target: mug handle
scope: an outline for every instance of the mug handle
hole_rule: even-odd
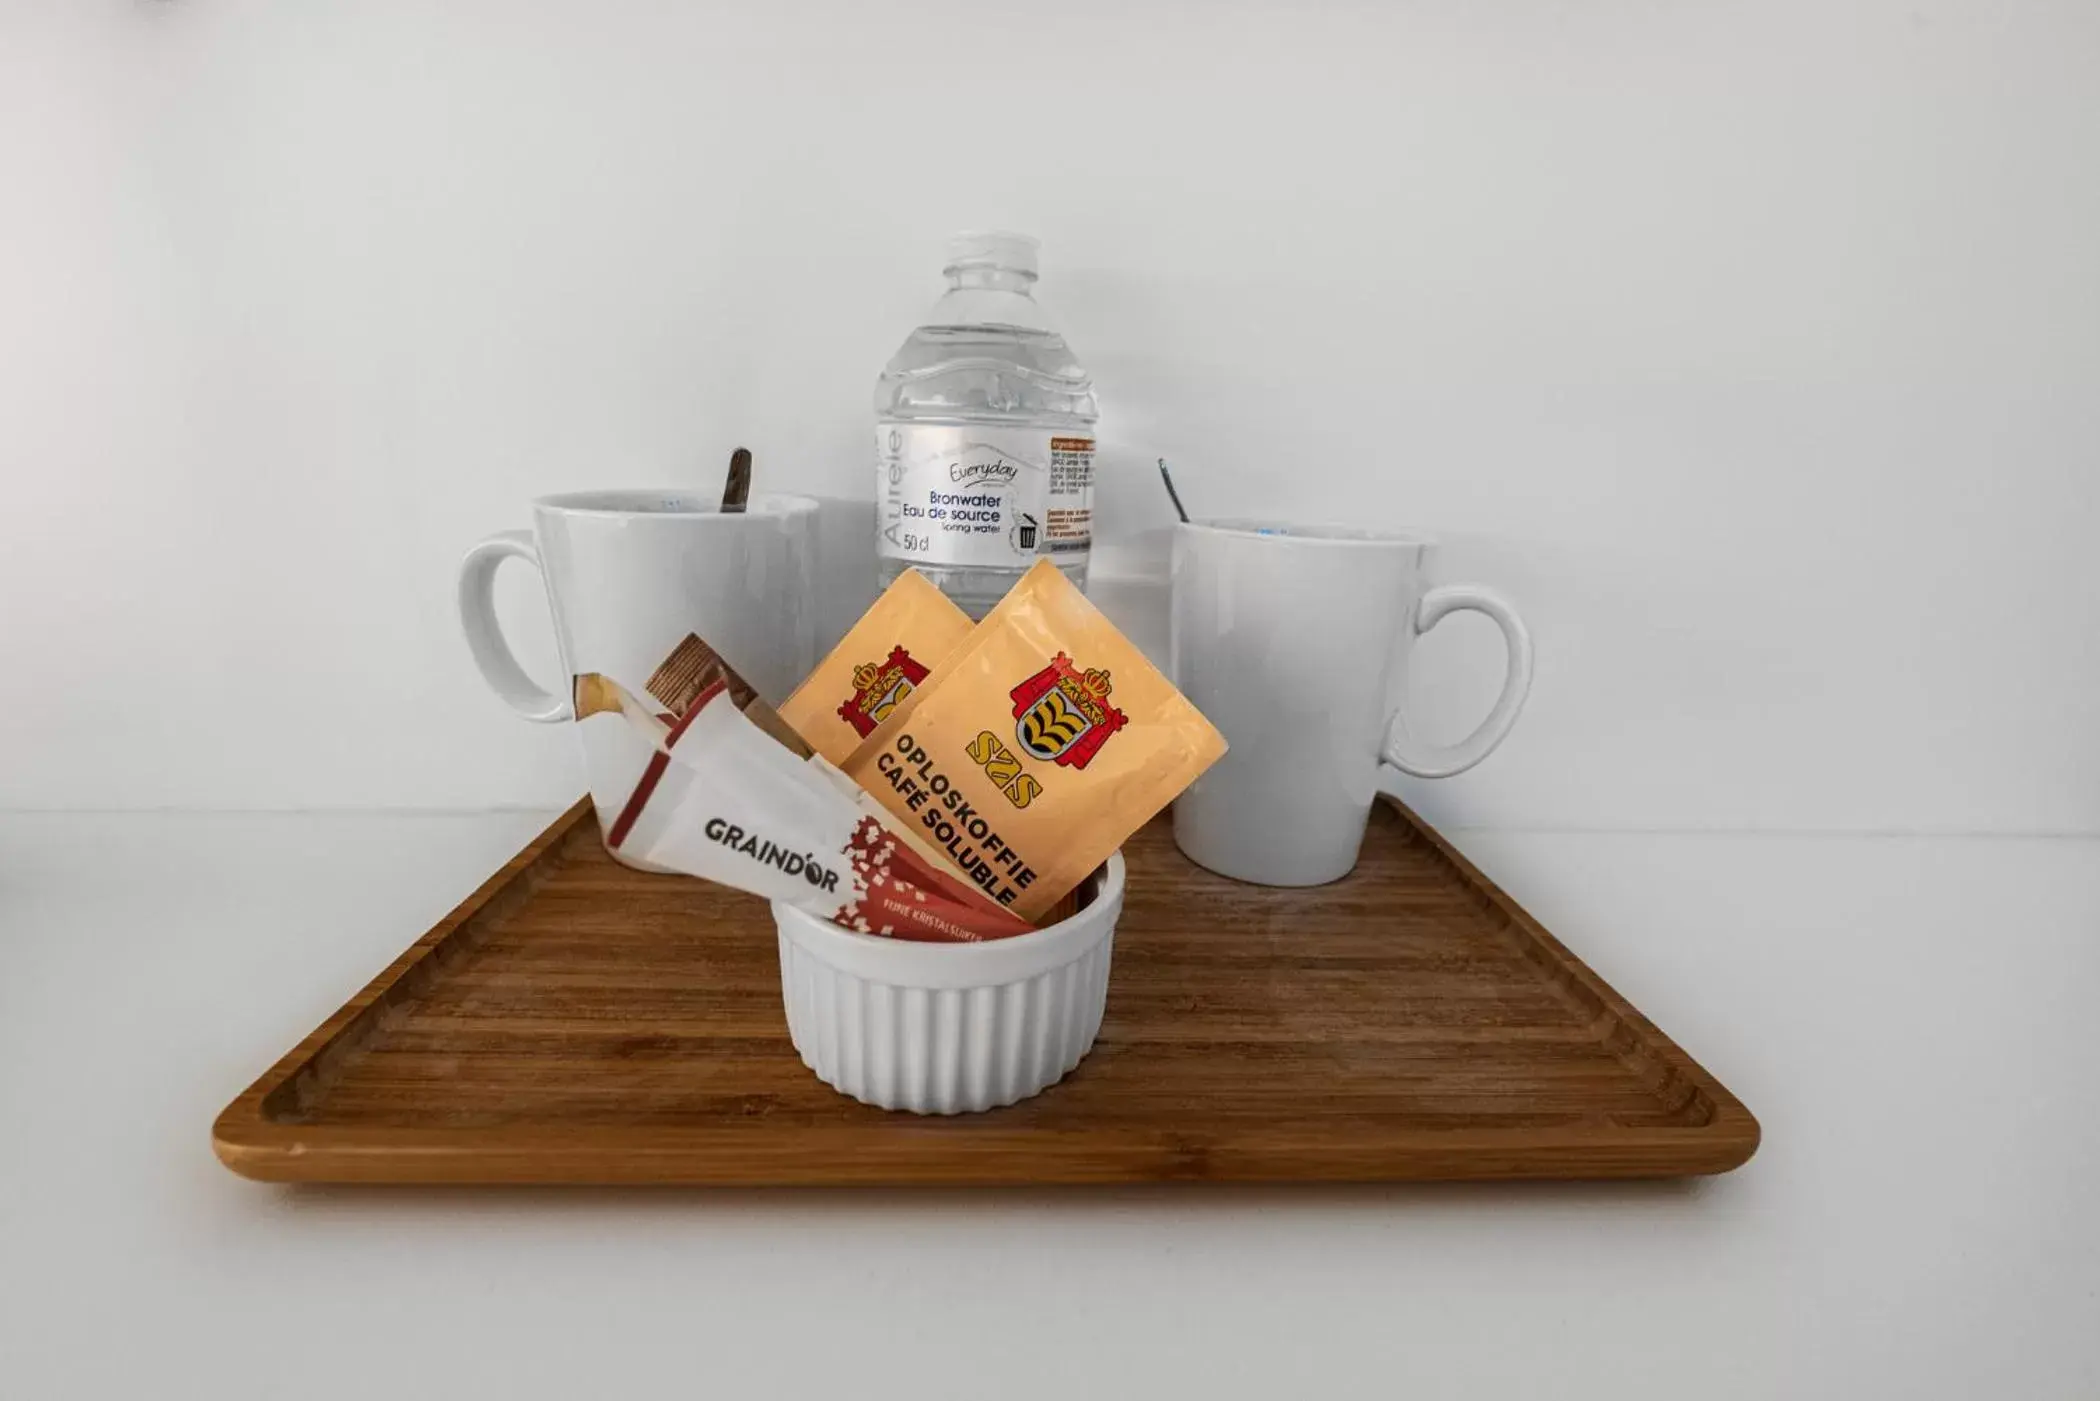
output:
[[[1507,736],[1525,704],[1532,680],[1533,654],[1531,636],[1512,604],[1498,592],[1480,585],[1459,584],[1431,588],[1422,597],[1410,623],[1414,637],[1421,636],[1452,612],[1473,611],[1487,615],[1500,628],[1507,651],[1507,670],[1501,692],[1486,718],[1468,737],[1454,746],[1438,747],[1418,744],[1407,731],[1403,711],[1396,709],[1389,722],[1380,758],[1402,771],[1420,778],[1443,778],[1459,774],[1482,762]]]
[[[475,545],[462,561],[458,589],[458,606],[466,642],[484,680],[499,698],[525,719],[546,724],[573,719],[571,701],[542,689],[527,675],[504,637],[494,611],[493,588],[496,571],[505,558],[518,558],[530,562],[536,570],[544,570],[529,531],[507,531],[494,534]]]

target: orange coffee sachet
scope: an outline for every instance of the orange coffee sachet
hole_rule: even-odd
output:
[[[780,708],[780,713],[813,749],[834,764],[841,764],[972,630],[968,616],[922,575],[908,568],[898,577]]]
[[[1032,922],[1050,909],[1222,754],[1224,738],[1048,559],[1038,562],[994,609],[842,764],[843,769],[995,900]]]

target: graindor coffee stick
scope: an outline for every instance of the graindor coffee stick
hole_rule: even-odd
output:
[[[654,723],[658,752],[650,758],[650,767],[659,775],[668,758],[662,749],[662,732],[693,705],[700,694],[719,681],[725,688],[730,702],[759,728],[799,758],[811,760],[812,748],[708,643],[690,633],[651,675],[646,687],[650,697],[665,707],[666,717]],[[942,857],[917,835],[898,823],[879,802],[826,761],[827,775],[867,813],[874,815],[893,836],[912,848],[921,867],[947,872]],[[630,721],[646,729],[649,724],[639,706],[622,688],[603,677],[578,678],[578,717],[594,712],[585,706],[594,703],[602,709],[624,708],[601,698],[593,703],[585,699],[586,685],[596,683],[595,697],[619,696]],[[961,893],[965,900],[985,899],[973,887],[965,887]],[[914,638],[924,633],[907,617],[902,624]],[[972,625],[956,611],[963,633]],[[953,607],[933,590],[936,599],[953,612]],[[914,580],[931,590],[916,574]]]
[[[842,768],[993,899],[1031,921],[1041,916],[1226,751],[1224,738],[1047,558],[1035,565],[992,611],[847,759]]]
[[[840,765],[972,630],[970,618],[921,574],[906,569],[896,579],[781,707],[781,715],[824,759]]]
[[[651,764],[608,829],[607,844],[639,859],[797,906],[858,932],[915,940],[972,941],[1029,933],[1030,926],[936,864],[920,857],[850,794],[760,730],[718,677],[669,728],[609,677],[583,676],[575,682],[578,700],[591,699],[594,714],[616,713],[651,737],[663,762]]]

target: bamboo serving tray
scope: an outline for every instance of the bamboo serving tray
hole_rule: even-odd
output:
[[[1388,801],[1375,810],[1358,870],[1331,887],[1289,891],[1238,884],[1200,870],[1180,855],[1162,818],[1127,844],[1128,892],[1115,943],[1106,1016],[1094,1050],[1063,1083],[1018,1106],[942,1120],[879,1111],[833,1092],[800,1063],[784,1028],[775,930],[763,901],[695,880],[633,872],[605,855],[587,800],[577,804],[222,1112],[213,1130],[216,1153],[235,1172],[264,1180],[357,1183],[1022,1184],[1196,1180],[1337,1181],[1675,1176],[1728,1171],[1754,1153],[1760,1129],[1742,1104],[1408,810]]]

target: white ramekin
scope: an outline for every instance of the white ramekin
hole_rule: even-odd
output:
[[[1010,1104],[1037,1094],[1073,1069],[1091,1048],[1102,1022],[1115,923],[1123,903],[1125,868],[1120,852],[1109,859],[1092,902],[1069,919],[1014,938],[968,944],[914,942],[859,934],[780,902],[772,905],[778,931],[784,1005],[792,1041],[807,1066],[835,1089],[877,1107],[931,1114],[973,1112]]]

